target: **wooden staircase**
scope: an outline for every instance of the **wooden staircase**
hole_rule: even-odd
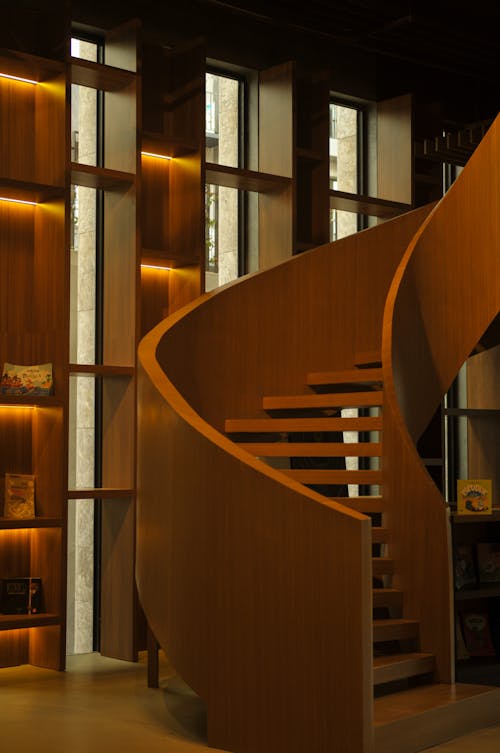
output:
[[[498,200],[500,123],[497,119],[450,191],[437,205],[421,208],[351,237],[315,249],[193,301],[145,336],[139,350],[139,428],[136,577],[139,595],[151,629],[183,679],[206,702],[209,745],[239,753],[412,753],[500,720],[500,689],[454,683],[452,579],[449,551],[449,516],[444,500],[418,455],[416,445],[457,372],[500,310],[500,276]],[[359,432],[357,441],[343,442],[345,431]],[[330,362],[333,370],[352,363],[348,371],[325,373]]]
[[[379,363],[373,368],[374,357],[368,366],[362,363],[352,370],[309,374],[307,378],[308,394],[263,397],[262,407],[269,417],[226,420],[225,430],[242,448],[273,465],[277,459],[289,459],[292,465],[295,458],[303,458],[311,467],[306,469],[280,468],[282,473],[300,483],[317,489],[319,484],[326,496],[372,518],[373,634],[373,682],[375,695],[410,687],[417,682],[433,682],[435,667],[434,655],[419,650],[419,621],[402,618],[403,592],[391,586],[396,564],[390,556],[391,531],[385,526],[383,493],[371,493],[353,496],[335,496],[328,492],[338,484],[351,485],[378,492],[382,482],[382,470],[378,466],[382,451],[383,417],[383,398],[382,370]],[[355,469],[342,468],[328,469],[324,467],[330,459],[345,466],[345,457],[355,457],[366,467]],[[359,441],[353,442],[342,441],[342,432],[357,432]],[[333,432],[337,433],[336,441],[323,441],[324,435]],[[356,409],[357,415],[342,416],[342,409]],[[290,441],[296,432],[300,433],[302,441]],[[321,467],[313,468],[316,460]]]

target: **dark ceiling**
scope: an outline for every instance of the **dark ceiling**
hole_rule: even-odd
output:
[[[319,39],[372,52],[394,61],[404,61],[486,81],[498,87],[500,39],[497,2],[469,2],[463,5],[459,2],[410,2],[402,0],[267,0],[201,0],[200,4],[234,12],[242,18],[259,19],[284,30],[296,30]]]

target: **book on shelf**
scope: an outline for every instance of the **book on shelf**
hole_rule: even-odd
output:
[[[457,482],[457,513],[461,515],[474,514],[491,514],[493,506],[492,493],[492,480],[480,479],[459,479]]]
[[[490,543],[477,543],[477,561],[479,582],[483,584],[500,583],[500,542],[494,542]]]
[[[35,517],[35,479],[34,475],[26,474],[5,473],[5,490],[4,517],[11,519],[30,519]]]
[[[492,640],[489,618],[487,612],[462,612],[461,619],[465,644],[468,653],[471,657],[494,656],[495,652],[494,646]]]
[[[10,578],[4,578],[0,580],[0,612],[4,614],[37,614],[41,611],[42,591],[42,582],[40,577],[12,577]]]
[[[457,591],[467,588],[473,587],[477,585],[477,575],[474,554],[474,548],[472,544],[457,544],[454,549],[454,584]]]
[[[455,621],[455,632],[456,654],[456,659],[461,660],[468,659],[470,656],[465,643],[462,627],[460,619],[457,617]]]
[[[18,365],[4,362],[2,377],[0,383],[0,394],[15,396],[44,396],[53,394],[53,386],[52,363],[39,364],[33,365]]]

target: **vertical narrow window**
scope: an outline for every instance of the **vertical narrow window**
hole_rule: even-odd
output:
[[[72,184],[71,191],[70,265],[70,362],[77,364],[96,364],[99,345],[98,314],[100,305],[97,281],[99,276],[99,195],[95,189]],[[95,563],[94,540],[94,499],[73,499],[68,502],[67,652],[71,654],[91,652],[94,648],[94,567]],[[92,488],[96,486],[96,445],[97,439],[96,405],[97,401],[96,382],[92,377],[72,376],[70,382],[69,438],[69,459],[68,478],[70,488]],[[99,126],[99,92],[91,88],[72,84],[71,97],[71,161],[94,166],[99,164],[100,131]],[[97,62],[100,54],[100,46],[97,42],[73,38],[71,42],[71,56]]]
[[[213,289],[238,277],[242,265],[243,245],[242,211],[244,204],[242,193],[236,189],[212,184],[206,186],[205,196],[206,220],[206,247],[205,284],[207,290]],[[239,167],[243,159],[241,146],[243,117],[242,106],[244,84],[242,80],[229,75],[211,72],[206,74],[206,162],[232,167]]]
[[[347,193],[361,193],[363,189],[362,182],[362,109],[333,102],[330,105],[329,174],[330,188]],[[332,209],[330,217],[330,240],[336,240],[356,232],[359,228],[357,213]]]

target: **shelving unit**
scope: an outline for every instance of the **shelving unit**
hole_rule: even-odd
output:
[[[28,663],[61,670],[65,660],[66,514],[64,493],[67,482],[65,433],[66,429],[68,338],[68,297],[66,287],[66,81],[64,61],[4,48],[0,54],[0,242],[0,363],[34,364],[52,362],[55,390],[51,397],[0,396],[0,510],[3,514],[5,472],[34,474],[36,481],[36,518],[28,520],[0,519],[0,577],[40,577],[42,581],[42,613],[35,615],[0,615],[0,667]]]
[[[488,615],[494,651],[494,655],[486,657],[472,657],[457,661],[457,678],[462,681],[495,684],[500,684],[500,582],[480,582],[477,554],[479,544],[500,544],[500,479],[498,471],[500,458],[499,431],[500,405],[498,395],[498,385],[500,361],[500,345],[475,354],[468,359],[466,370],[467,393],[465,406],[447,409],[445,413],[452,420],[461,420],[467,436],[467,479],[491,479],[493,487],[493,513],[485,515],[451,515],[451,526],[453,550],[462,545],[471,547],[475,563],[476,582],[455,592],[455,609],[457,615],[466,611],[477,612]]]
[[[2,49],[0,56],[0,127],[3,135],[0,145],[0,361],[23,364],[53,363],[54,396],[40,398],[0,396],[0,514],[3,510],[4,474],[10,472],[35,474],[37,516],[32,520],[0,519],[0,577],[34,576],[42,579],[43,611],[36,615],[0,615],[0,667],[29,662],[53,669],[65,668],[66,602],[67,502],[76,499],[99,499],[102,511],[102,568],[101,653],[120,658],[136,659],[138,611],[134,584],[135,506],[135,352],[138,336],[137,295],[139,278],[137,228],[138,158],[137,139],[140,82],[137,73],[137,28],[134,23],[110,31],[104,40],[105,65],[68,57],[70,30],[67,16],[54,6],[53,24],[44,39],[26,25],[17,36],[24,49]],[[70,363],[69,347],[70,337],[70,183],[92,188],[102,193],[103,213],[102,364]],[[68,488],[68,431],[70,427],[70,379],[94,379],[100,396],[102,431],[99,487],[90,489]],[[105,102],[104,115],[105,147],[103,164],[96,167],[69,161],[70,84],[99,89]]]

